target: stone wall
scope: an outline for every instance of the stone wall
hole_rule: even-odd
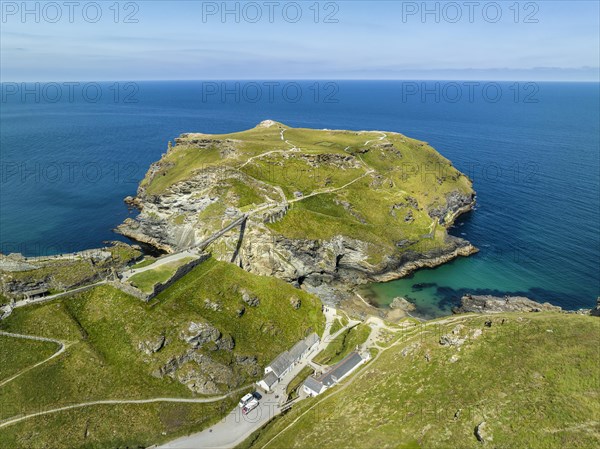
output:
[[[148,295],[137,288],[129,284],[123,282],[117,281],[109,281],[108,284],[109,285],[122,291],[125,293],[135,297],[144,301],[148,301],[150,299]]]
[[[159,283],[155,285],[152,293],[148,296],[147,300],[151,299],[169,287],[174,283],[185,275],[189,273],[191,270],[202,262],[208,259],[211,256],[208,254],[202,254],[199,258],[191,261],[186,264],[179,267],[170,279],[169,279],[163,283]]]
[[[152,292],[146,293],[135,287],[130,284],[119,281],[109,281],[108,284],[130,295],[147,302],[169,287],[188,273],[195,267],[210,257],[210,254],[203,254],[198,258],[193,260],[177,268],[173,276],[163,283],[159,283],[155,285]]]

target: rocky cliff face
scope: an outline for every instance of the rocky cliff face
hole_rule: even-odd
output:
[[[435,207],[429,210],[429,216],[437,220],[442,225],[451,225],[459,215],[471,210],[473,206],[474,199],[474,195],[465,194],[458,191],[453,191],[446,196],[446,205]]]
[[[451,174],[437,179],[430,192],[427,184],[403,184],[406,174],[390,175],[387,168],[371,168],[364,160],[378,157],[393,170],[409,151],[423,152],[423,143],[399,149],[404,136],[394,135],[394,144],[385,141],[374,143],[372,148],[359,143],[355,154],[348,154],[348,148],[342,148],[343,153],[305,154],[296,142],[282,142],[289,129],[273,122],[264,128],[279,126],[273,143],[265,144],[264,154],[245,155],[243,139],[212,138],[207,135],[182,135],[175,147],[150,169],[135,198],[126,201],[140,210],[139,216],[125,221],[117,230],[124,235],[169,253],[197,245],[224,226],[247,213],[249,218],[243,227],[234,229],[209,247],[216,258],[233,262],[252,273],[277,277],[318,294],[327,302],[336,302],[343,298],[348,290],[360,283],[391,280],[402,277],[421,267],[432,267],[477,251],[469,242],[446,234],[445,229],[461,214],[471,209],[476,198],[468,181],[446,161],[431,149],[427,161],[437,157]],[[369,239],[349,234],[344,228],[325,238],[305,238],[276,231],[271,225],[286,219],[293,202],[304,201],[304,197],[327,190],[337,192],[331,203],[360,226],[378,225],[383,233],[390,229],[386,222],[397,223],[407,232],[398,231],[392,242],[380,245],[377,241],[378,227]],[[156,187],[172,174],[180,159],[193,152],[206,155],[209,148],[218,149],[218,162],[200,166],[182,179],[175,180],[158,193]],[[356,177],[350,184],[382,193],[372,198],[382,204],[361,204],[357,189],[348,192],[348,171],[356,171]],[[308,179],[315,184],[311,192],[296,190],[291,184],[306,185]],[[288,166],[299,170],[305,178],[298,180],[289,176]],[[383,218],[369,219],[369,208],[381,209]],[[290,186],[277,172],[265,174],[269,170],[279,170],[288,175]],[[359,132],[349,136],[362,142],[366,140]],[[334,189],[337,177],[345,185]],[[422,189],[408,194],[403,188]],[[420,227],[426,226],[420,236],[414,234]],[[315,230],[321,224],[314,221]],[[326,208],[321,215],[328,217]],[[311,141],[303,145],[316,145]],[[325,138],[318,134],[316,140]]]
[[[210,220],[227,219],[235,219],[242,213],[234,208],[222,210],[216,207],[211,215],[211,205],[224,205],[228,199],[220,197],[220,187],[230,182],[245,182],[244,176],[233,170],[226,168],[205,168],[190,178],[174,184],[169,190],[159,195],[150,194],[141,185],[136,198],[125,198],[128,204],[137,208],[142,212],[136,219],[128,219],[118,227],[117,231],[137,241],[147,244],[160,250],[169,253],[197,244],[207,237],[216,226],[211,224]],[[157,168],[155,166],[146,174],[152,179]],[[159,165],[163,170],[169,168]]]

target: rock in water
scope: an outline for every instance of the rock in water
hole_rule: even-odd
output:
[[[474,295],[466,295],[461,298],[461,305],[453,309],[453,313],[457,314],[464,313],[491,313],[514,312],[529,312],[552,311],[558,312],[562,311],[561,307],[555,306],[549,303],[540,303],[525,297],[514,296],[498,297],[487,295],[478,296]]]
[[[408,312],[412,311],[416,309],[416,306],[405,298],[401,297],[397,297],[393,299],[393,300],[390,304],[390,308],[395,309],[400,309],[406,312]]]
[[[597,298],[597,303],[595,308],[591,309],[590,314],[591,315],[600,317],[600,297]]]

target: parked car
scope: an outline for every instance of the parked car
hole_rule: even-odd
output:
[[[252,394],[252,396],[258,400],[261,400],[262,399],[262,395],[257,391],[254,391]]]
[[[245,395],[244,395],[239,402],[239,407],[242,408],[251,400],[254,398],[253,394],[249,393]]]
[[[253,398],[248,402],[246,404],[242,409],[242,412],[244,415],[247,414],[254,409],[259,405],[259,401],[255,398]]]

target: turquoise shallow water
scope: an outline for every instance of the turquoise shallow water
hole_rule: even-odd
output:
[[[532,272],[524,267],[521,273],[516,273],[498,269],[498,265],[502,264],[502,254],[487,253],[486,248],[482,248],[482,252],[467,258],[461,258],[436,268],[419,270],[409,277],[391,282],[372,284],[362,290],[360,295],[374,304],[385,307],[397,296],[405,297],[417,306],[416,315],[425,318],[431,318],[451,314],[451,308],[457,305],[459,298],[467,293],[478,294],[489,294],[501,296],[508,294],[519,294],[542,300],[548,300],[554,303],[562,304],[566,307],[572,307],[570,301],[572,297],[567,291],[563,296],[558,292],[540,287],[532,276]]]
[[[370,299],[385,306],[396,296],[406,296],[416,301],[421,315],[431,316],[448,313],[464,293],[524,294],[569,308],[591,307],[600,291],[600,99],[598,83],[537,83],[534,97],[515,97],[515,83],[497,83],[503,95],[495,101],[483,97],[479,89],[473,100],[466,95],[456,102],[433,95],[403,95],[403,82],[344,81],[327,87],[321,81],[317,89],[322,95],[314,96],[315,82],[300,83],[304,95],[296,101],[277,95],[254,101],[234,95],[203,97],[202,82],[137,82],[136,103],[114,102],[110,83],[102,86],[105,94],[97,103],[81,100],[52,102],[21,100],[20,96],[3,97],[0,109],[0,252],[21,252],[27,255],[52,254],[101,246],[103,241],[118,238],[111,230],[129,215],[122,199],[134,194],[149,165],[160,158],[170,140],[184,132],[226,133],[251,128],[264,119],[274,119],[295,127],[396,131],[429,143],[474,180],[478,209],[460,219],[451,233],[468,239],[481,250],[477,255],[460,259],[433,270],[420,270],[412,278],[371,286]],[[437,82],[427,82],[426,89],[435,88]],[[517,83],[516,89],[524,93],[524,86]]]

